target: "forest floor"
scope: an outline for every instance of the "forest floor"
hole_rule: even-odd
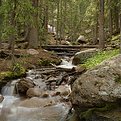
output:
[[[0,72],[6,71],[10,71],[11,68],[13,63],[15,64],[19,64],[20,65],[26,69],[36,68],[44,66],[49,66],[52,64],[50,63],[59,64],[61,60],[58,56],[54,55],[54,53],[48,52],[42,49],[34,50],[36,49],[16,49],[14,53],[15,56],[14,59],[11,59],[11,55],[9,50],[1,50],[0,53]]]

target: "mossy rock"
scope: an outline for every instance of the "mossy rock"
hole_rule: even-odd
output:
[[[50,59],[39,59],[38,61],[38,65],[41,66],[51,66],[51,64],[57,64],[57,65],[61,63],[61,60],[56,60],[52,59],[48,60]]]
[[[99,107],[95,108],[91,108],[85,111],[80,113],[79,117],[81,118],[79,119],[85,119],[85,121],[87,121],[89,119],[98,112],[99,113],[104,113],[115,109],[119,107],[119,103],[107,103],[107,105],[106,103],[104,107],[101,107],[97,108]]]
[[[41,59],[38,61],[38,65],[41,66],[50,66],[51,65],[51,61],[46,59]]]
[[[8,81],[12,79],[16,79],[20,77],[24,77],[26,74],[26,69],[20,65],[19,64],[15,64],[10,71],[2,72],[0,74],[0,87],[4,86]]]
[[[69,113],[65,121],[80,121],[79,117],[76,112],[72,112],[74,113]]]

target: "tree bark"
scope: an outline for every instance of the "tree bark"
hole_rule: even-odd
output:
[[[44,16],[44,32],[45,44],[47,44],[47,40],[48,32],[48,6],[49,8],[48,4],[48,0],[46,0],[45,5],[46,3],[45,7]]]
[[[118,6],[114,6],[114,16],[115,28],[115,33],[118,33],[119,31],[119,7]]]
[[[94,45],[98,43],[98,34],[97,36],[98,32],[98,21],[93,28],[92,33],[93,31],[93,37],[92,44],[94,44]]]
[[[120,55],[121,53],[121,12],[119,16],[120,22]]]
[[[30,29],[29,27],[28,38],[27,36],[28,39],[28,43],[29,41],[28,46],[28,48],[38,48],[39,44],[38,46],[38,10],[33,16],[34,25],[31,24]],[[38,0],[32,0],[33,7],[36,9],[38,8]]]
[[[16,7],[17,1],[16,0],[12,1],[14,2],[14,6],[13,9],[10,14],[11,15],[10,19],[10,23],[11,29],[15,29],[16,25],[15,17],[16,15],[16,9],[17,5]],[[9,38],[9,49],[11,50],[12,56],[14,52],[15,38],[15,33],[11,32]]]
[[[62,0],[60,0],[60,28],[59,37],[60,35],[59,40],[59,44],[61,44],[61,39],[63,39],[62,35],[63,25],[62,20],[63,22],[63,16],[62,18],[63,14],[62,12],[63,12],[62,8],[63,10],[62,4]]]
[[[113,32],[113,28],[112,15],[112,11],[110,9],[109,21],[109,35],[111,39],[112,37]]]
[[[109,8],[110,10],[109,10],[109,37],[110,37],[110,39],[112,39],[112,34],[113,34],[113,22],[112,19],[114,18],[112,17],[112,8],[111,7]],[[111,0],[109,0],[109,4],[110,4]],[[111,6],[111,5],[110,5]]]
[[[93,38],[92,43],[94,44],[98,44],[98,23],[99,25],[98,20],[98,9],[99,3],[97,2],[96,12],[96,16],[94,17],[96,17],[95,21],[96,19],[95,24],[93,27]]]
[[[2,42],[1,38],[2,36],[2,15],[0,13],[0,28],[1,26],[0,31],[0,50],[2,46],[2,44],[1,46]],[[0,0],[0,8],[2,5],[2,0]]]
[[[56,44],[58,44],[59,34],[59,27],[60,19],[59,21],[60,15],[59,17],[60,11],[60,0],[57,0],[57,18],[56,29],[57,27],[56,32]]]
[[[99,47],[102,51],[105,47],[105,43],[104,30],[104,0],[100,0],[99,11]]]

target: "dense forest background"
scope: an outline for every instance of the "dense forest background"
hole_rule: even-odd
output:
[[[117,35],[120,33],[121,23],[120,25],[121,13],[121,1],[119,0],[0,0],[0,42],[5,41],[9,42],[9,49],[10,49],[14,48],[16,42],[24,41],[28,43],[27,46],[29,48],[37,48],[44,44],[49,44],[50,34],[49,36],[48,31],[54,35],[56,42],[56,44],[61,44],[61,40],[68,40],[72,43],[75,44],[75,42],[79,35],[84,35],[89,43],[92,44],[97,44],[99,40],[99,42],[100,48],[104,48],[106,42],[111,40],[113,36],[113,35]]]

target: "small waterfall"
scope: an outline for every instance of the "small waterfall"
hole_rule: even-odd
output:
[[[68,59],[66,56],[63,60],[62,58],[62,61],[60,65],[57,67],[68,69],[72,69],[73,67],[77,67],[76,66],[72,64],[72,59],[74,58]]]
[[[4,99],[0,104],[0,121],[9,121],[10,119],[9,120],[7,116],[9,116],[15,113],[16,113],[17,109],[16,104],[20,99],[16,97],[15,96],[16,92],[15,91],[15,85],[18,80],[14,80],[10,82],[9,82],[2,88],[1,93],[4,97]]]
[[[12,95],[16,94],[15,85],[18,80],[13,80],[15,81],[9,82],[2,88],[1,92],[3,96],[14,96]]]

